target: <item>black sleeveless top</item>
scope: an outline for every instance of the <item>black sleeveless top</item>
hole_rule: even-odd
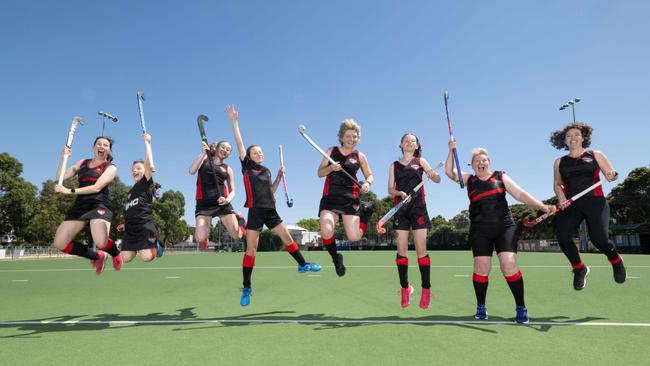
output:
[[[559,165],[559,170],[563,183],[563,190],[567,199],[579,193],[594,184],[600,181],[600,168],[595,158],[593,151],[586,151],[577,158],[573,158],[568,155],[561,157]],[[602,185],[587,194],[585,197],[603,197]]]
[[[248,208],[275,208],[275,198],[271,190],[272,182],[270,170],[262,165],[255,163],[246,156],[243,161],[241,159],[243,177],[246,194],[246,201],[244,206]]]
[[[216,173],[217,178],[215,184],[215,180],[213,171],[210,167],[209,161],[210,157],[208,156],[199,168],[197,176],[196,189],[196,194],[195,196],[196,200],[215,199],[219,198],[219,191],[222,197],[227,197],[229,193],[228,180],[228,165],[224,163],[218,165],[213,163],[214,170]]]
[[[99,178],[109,166],[114,165],[109,160],[93,168],[90,168],[91,159],[86,159],[81,163],[79,171],[77,173],[77,177],[80,189],[81,188],[94,185]],[[108,205],[109,201],[109,189],[107,184],[103,189],[96,193],[76,196],[75,204],[79,203],[82,204],[99,204]]]
[[[422,182],[424,170],[420,162],[420,158],[414,157],[407,165],[403,165],[400,161],[396,161],[393,163],[395,188],[400,191],[406,192],[408,194],[420,183]],[[414,205],[416,203],[425,204],[424,186],[412,196],[411,201]],[[402,197],[396,196],[394,198],[394,204],[396,204],[402,200]]]
[[[152,189],[153,179],[146,180],[148,179],[143,176],[130,190],[127,195],[127,203],[125,209],[125,221],[130,224],[137,224],[149,222],[153,220],[151,203],[152,205],[153,193]]]
[[[355,199],[359,197],[359,193],[358,186],[348,177],[341,171],[333,171],[326,176],[323,192],[323,196],[327,196],[342,197],[351,199]],[[338,147],[333,147],[330,156],[334,161],[340,163],[343,169],[348,172],[351,176],[356,178],[357,171],[360,169],[360,164],[359,153],[356,149],[347,155],[342,154]]]
[[[484,181],[474,175],[470,175],[467,185],[468,196],[470,200],[469,214],[471,223],[494,223],[515,224],[506,199],[506,189],[502,177],[505,172],[499,171],[494,171],[490,177]]]

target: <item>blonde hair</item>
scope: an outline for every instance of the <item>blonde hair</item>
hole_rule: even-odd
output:
[[[349,130],[353,130],[357,132],[358,137],[360,140],[361,134],[361,129],[359,125],[353,119],[349,118],[348,118],[343,120],[342,121],[339,128],[338,137],[339,141],[342,145],[342,139],[345,132]]]
[[[487,149],[483,147],[478,147],[473,149],[472,148],[471,159],[472,163],[473,161],[475,156],[480,155],[486,155],[488,158],[489,160],[489,153]]]

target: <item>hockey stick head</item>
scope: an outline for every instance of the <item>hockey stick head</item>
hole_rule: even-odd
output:
[[[293,207],[294,201],[293,199],[288,199],[286,202],[288,207],[290,208]]]
[[[98,114],[99,115],[113,122],[114,123],[118,122],[118,118],[108,113],[103,111],[99,111]]]
[[[531,221],[527,218],[529,217],[525,217],[522,221],[523,226],[527,228],[531,228],[535,226],[536,226],[535,220]]]
[[[145,99],[144,92],[142,91],[138,91],[137,93],[137,97],[138,101],[145,101]]]
[[[85,123],[84,119],[80,116],[75,116],[73,119],[72,124],[76,126],[76,125],[81,124],[79,125],[84,125]]]
[[[448,91],[444,91],[444,98],[446,104],[449,98],[449,94]]]
[[[208,116],[201,114],[197,117],[197,122],[204,122],[209,120]]]
[[[298,131],[302,134],[304,134],[306,130],[306,127],[303,125],[299,125],[298,127]]]

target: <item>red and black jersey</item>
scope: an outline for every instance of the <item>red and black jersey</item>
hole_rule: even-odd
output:
[[[579,193],[585,189],[600,181],[600,168],[595,158],[593,151],[586,151],[577,158],[573,158],[568,155],[564,156],[560,159],[559,168],[560,175],[563,183],[563,190],[567,199]],[[603,191],[601,185],[586,195],[593,197],[603,197]]]
[[[494,171],[488,179],[482,180],[474,175],[470,175],[467,182],[467,186],[468,196],[470,200],[469,215],[471,222],[480,223],[514,223],[506,198],[506,188],[502,178],[504,172],[500,171]]]
[[[130,190],[127,195],[127,200],[124,217],[127,225],[136,224],[140,224],[153,221],[152,210],[151,204],[154,196],[152,189],[153,179],[146,180],[148,179],[143,176]]]
[[[413,157],[406,166],[399,161],[395,161],[393,164],[394,179],[395,185],[395,189],[405,192],[409,194],[418,184],[422,182],[424,170],[418,157]],[[424,187],[423,187],[411,197],[411,202],[415,203],[419,202],[423,204],[425,203]],[[394,196],[394,204],[396,204],[403,199],[399,196]]]
[[[92,160],[90,159],[85,159],[81,164],[77,176],[79,187],[80,188],[94,185],[99,178],[109,166],[114,165],[109,160],[97,166],[92,168],[89,166]],[[103,189],[96,193],[91,194],[77,195],[75,203],[80,203],[101,204],[108,205],[109,201],[109,189],[107,184]]]
[[[271,189],[272,184],[271,173],[269,169],[252,161],[247,157],[241,161],[243,178],[246,194],[246,201],[244,206],[248,208],[275,208],[275,198]]]
[[[203,162],[198,170],[196,186],[196,200],[215,199],[219,198],[219,191],[221,196],[227,197],[231,188],[228,185],[228,165],[224,163],[218,165],[213,163],[214,171],[210,166],[209,161],[210,157],[208,156]],[[216,183],[214,176],[216,171]]]
[[[356,199],[359,195],[359,191],[357,185],[341,171],[333,171],[327,175],[324,186],[323,192],[323,196],[343,197],[349,199]],[[359,153],[356,149],[347,155],[342,154],[338,147],[333,147],[330,156],[334,161],[339,163],[345,171],[346,171],[352,176],[356,178],[357,171],[360,169],[360,162]]]

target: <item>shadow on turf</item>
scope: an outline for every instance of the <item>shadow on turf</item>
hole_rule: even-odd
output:
[[[493,326],[503,324],[494,324],[488,322],[511,322],[512,318],[496,317],[492,315],[486,324],[464,323],[469,321],[476,322],[472,316],[448,316],[436,315],[413,318],[404,318],[396,316],[356,318],[346,318],[331,316],[324,314],[307,314],[297,315],[292,311],[278,311],[209,319],[199,319],[194,312],[194,308],[177,309],[178,313],[173,315],[158,313],[151,313],[139,316],[125,316],[118,314],[100,314],[92,316],[84,315],[68,315],[50,318],[22,320],[15,320],[10,324],[0,324],[0,329],[14,329],[27,333],[5,336],[0,338],[38,338],[39,334],[72,331],[94,331],[127,327],[157,326],[162,325],[180,325],[175,321],[195,321],[199,324],[205,322],[199,326],[177,328],[173,331],[189,331],[217,327],[224,327],[258,325],[263,321],[271,323],[299,324],[312,327],[318,331],[324,330],[393,324],[428,326],[452,326],[489,333],[499,333]],[[566,323],[582,323],[598,320],[606,320],[606,318],[594,317],[585,317],[578,319],[571,319],[565,316],[555,316],[531,319],[534,323],[538,322],[546,324],[517,325],[545,332],[556,326],[566,326]],[[423,321],[439,321],[444,323],[416,323]],[[132,321],[145,322],[128,324]],[[75,321],[83,321],[86,323],[75,323]]]

